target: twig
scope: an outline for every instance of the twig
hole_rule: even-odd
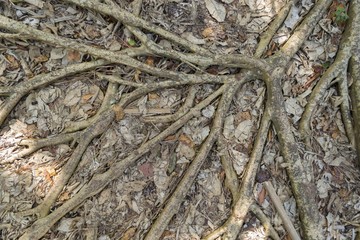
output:
[[[292,240],[301,240],[301,239],[294,227],[285,210],[282,205],[282,203],[271,183],[272,182],[267,181],[263,183],[263,184],[269,195],[271,200],[280,216],[283,222],[285,228],[288,232]]]
[[[260,221],[264,227],[265,229],[265,233],[273,239],[275,240],[279,240],[281,239],[275,230],[272,226],[270,220],[263,212],[259,206],[255,203],[250,206],[250,209]]]

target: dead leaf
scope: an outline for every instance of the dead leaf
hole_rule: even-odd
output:
[[[146,64],[150,66],[154,66],[154,58],[150,56],[148,58],[147,56],[146,63]]]
[[[62,59],[66,54],[66,50],[63,48],[53,48],[50,53],[50,58],[54,60]]]
[[[115,105],[114,104],[113,109],[115,113],[115,117],[116,121],[119,121],[124,118],[124,109],[121,107],[117,105]]]
[[[87,25],[85,28],[85,30],[86,34],[91,38],[89,39],[94,39],[100,37],[101,35],[101,34],[98,29],[99,28],[94,27],[96,26],[91,25]]]
[[[205,28],[202,32],[202,36],[206,38],[213,37],[215,36],[215,33],[212,27],[209,27]]]
[[[34,62],[37,63],[47,62],[49,59],[48,57],[44,55],[40,55],[40,56],[34,58]]]
[[[66,59],[68,63],[72,63],[81,62],[81,60],[82,56],[80,52],[76,50],[68,50],[66,54]]]
[[[138,167],[139,171],[141,171],[145,178],[146,177],[152,177],[154,174],[153,165],[150,163],[145,163],[143,164]]]
[[[191,159],[193,159],[196,154],[195,150],[190,146],[181,142],[179,145],[178,150],[179,151],[179,155],[180,157],[184,157],[190,160]]]
[[[20,65],[17,59],[12,55],[6,54],[5,57],[7,61],[8,65],[7,65],[9,70],[14,70],[19,68],[20,66]]]
[[[129,227],[131,228],[127,229],[123,236],[120,240],[128,240],[133,239],[134,236],[136,232],[136,228],[134,227]]]
[[[264,201],[266,196],[266,192],[265,188],[262,188],[262,189],[259,194],[258,197],[258,202],[261,206],[262,205]]]
[[[148,96],[149,101],[150,100],[154,100],[159,99],[159,95],[155,93],[149,93]]]
[[[185,144],[191,147],[195,146],[194,145],[194,143],[186,134],[182,134],[179,136],[179,140],[180,142]]]
[[[205,3],[206,7],[213,18],[217,20],[218,22],[222,22],[225,20],[226,14],[226,10],[224,6],[220,3],[214,0],[205,0]]]

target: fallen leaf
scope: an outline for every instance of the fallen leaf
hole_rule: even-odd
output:
[[[134,227],[129,227],[131,228],[127,229],[123,236],[120,240],[128,240],[133,239],[134,236],[136,232],[136,228]]]
[[[179,140],[180,142],[192,147],[194,146],[194,144],[192,140],[186,135],[185,134],[181,134],[179,137]]]
[[[14,70],[19,68],[20,65],[17,59],[12,55],[6,54],[5,57],[7,61],[8,65],[8,69],[10,70]]]
[[[37,63],[47,62],[49,59],[48,57],[44,55],[40,55],[40,56],[34,58],[34,62]]]
[[[214,0],[205,0],[206,7],[213,18],[217,20],[219,22],[223,22],[225,19],[226,14],[226,10],[224,6],[220,3]]]
[[[81,62],[81,60],[82,56],[80,52],[76,50],[68,50],[66,56],[66,58],[69,63],[80,62]]]
[[[116,121],[119,121],[124,118],[124,109],[121,107],[117,105],[114,105],[113,109],[115,113],[115,114]]]
[[[212,27],[209,27],[205,28],[202,32],[202,36],[206,38],[210,37],[214,37],[215,35],[214,31]]]
[[[262,205],[264,201],[266,196],[266,192],[265,188],[262,188],[262,189],[259,194],[258,197],[258,202],[261,206]]]
[[[152,164],[148,163],[145,163],[143,164],[138,167],[139,171],[141,171],[145,178],[146,177],[152,177],[154,174],[154,172]]]
[[[146,64],[150,66],[154,66],[154,58],[150,56],[148,58],[147,56],[146,63]]]
[[[149,101],[150,100],[154,100],[159,99],[159,95],[155,93],[149,93],[148,96]]]

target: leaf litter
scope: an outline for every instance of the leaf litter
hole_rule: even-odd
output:
[[[209,134],[209,124],[214,114],[214,105],[202,110],[202,115],[191,120],[181,129],[182,137],[175,136],[175,148],[164,146],[153,150],[139,161],[138,165],[129,169],[121,178],[116,180],[97,196],[85,201],[84,205],[73,213],[75,217],[64,217],[54,229],[62,239],[76,237],[76,232],[93,225],[100,229],[99,239],[116,239],[126,233],[135,238],[140,236],[131,235],[132,229],[147,229],[157,205],[161,205],[174,187],[177,179],[192,160],[199,146]],[[204,45],[216,52],[229,51],[248,53],[253,51],[257,38],[280,8],[272,9],[268,1],[227,1],[206,0],[204,4],[194,1],[196,7],[186,1],[158,1],[144,1],[144,18],[182,35],[193,43]],[[316,184],[320,198],[318,205],[325,210],[327,236],[334,239],[350,239],[351,233],[345,229],[352,223],[358,222],[360,205],[358,186],[359,174],[350,164],[354,157],[341,140],[347,138],[338,117],[339,106],[326,100],[314,119],[314,126],[318,134],[313,152],[304,153],[306,161],[312,161],[317,168]],[[62,131],[68,121],[79,121],[93,116],[104,98],[104,86],[97,82],[83,80],[92,76],[77,76],[75,82],[56,84],[33,92],[17,107],[11,117],[8,128],[1,129],[0,158],[6,158],[19,150],[18,144],[23,139],[30,138],[47,137]],[[197,177],[175,219],[170,224],[163,239],[200,239],[204,232],[221,224],[231,208],[229,192],[223,185],[223,171],[216,153],[212,153]],[[33,154],[15,165],[0,170],[0,192],[1,228],[14,222],[11,213],[30,208],[34,204],[38,204],[51,184],[51,179],[71,148],[70,144],[62,144]],[[101,16],[80,11],[62,4],[31,0],[27,8],[17,9],[16,14],[23,17],[24,23],[37,27],[55,30],[60,35],[69,35],[113,49],[121,49],[123,42],[117,37],[110,38],[112,33],[111,25]],[[83,155],[83,165],[79,166],[80,171],[70,180],[69,187],[63,191],[60,201],[64,201],[68,195],[74,194],[95,172],[100,172],[112,161],[131,152],[163,124],[158,124],[154,129],[137,117],[129,116],[110,127],[100,139],[95,140]],[[330,39],[341,32],[328,19],[324,19],[303,47],[304,57],[299,53],[294,59],[288,73],[288,83],[282,87],[287,98],[285,105],[289,117],[296,124],[302,114],[306,89],[295,89],[293,84],[304,85],[314,72],[314,64],[322,64],[333,59],[337,49]],[[257,101],[263,101],[261,87],[257,82],[245,85],[239,94],[244,97],[235,99],[232,113],[226,117],[224,134],[236,173],[240,179],[247,162],[259,117],[264,113]],[[32,73],[36,74],[80,61],[86,56],[63,49],[30,45],[19,40],[18,45],[29,45],[29,51],[19,50],[13,55],[6,53],[1,54],[0,79],[2,86],[10,86],[21,80],[23,76],[17,55],[31,59],[29,66]],[[289,216],[294,220],[298,216],[285,172],[285,168],[273,137],[269,136],[261,167],[269,170],[274,184]],[[176,108],[176,103],[182,100],[182,94],[175,90],[165,90],[157,93],[157,98],[144,97],[136,102],[140,115],[146,115],[149,108],[156,106]],[[312,5],[312,1],[302,1],[302,6],[293,8],[283,27],[273,40],[278,46],[287,38],[303,13]],[[246,28],[239,29],[246,37],[243,43],[227,32],[238,30],[227,24],[229,11],[234,6],[243,11],[236,12],[234,22]],[[261,206],[280,233],[286,233],[278,216],[266,197]],[[247,235],[259,240],[263,236],[260,231],[244,231],[242,236]],[[211,86],[204,86],[196,98],[204,98],[211,90]],[[168,174],[169,158],[176,158],[175,170]],[[201,24],[178,24],[192,22],[194,17],[202,17]],[[319,40],[314,35],[323,30],[329,35]],[[260,187],[254,191],[254,198],[258,197],[262,191]],[[249,221],[248,225],[257,228],[261,223]],[[44,10],[50,18],[39,21]],[[177,18],[176,22],[164,13],[173,13]],[[336,90],[328,90],[331,97],[336,97]],[[80,24],[68,24],[72,20]],[[23,227],[29,223],[23,222]]]

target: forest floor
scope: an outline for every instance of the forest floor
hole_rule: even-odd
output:
[[[350,14],[347,1],[303,0],[291,5],[291,1],[249,0],[146,0],[80,1],[4,0],[0,5],[0,239],[145,239],[223,239],[296,239],[297,234],[305,239],[321,235],[323,239],[354,239],[360,225],[360,172],[356,162],[356,129],[352,129],[351,118],[344,117],[352,108],[349,95],[342,95],[354,81],[346,63],[342,73],[329,78],[320,92],[313,93],[336,61]],[[299,28],[304,32],[300,43],[294,38]],[[302,27],[307,17],[313,21],[314,26]],[[317,4],[323,8],[318,14],[312,13]],[[306,225],[314,208],[314,222]],[[308,230],[318,224],[315,234]]]

